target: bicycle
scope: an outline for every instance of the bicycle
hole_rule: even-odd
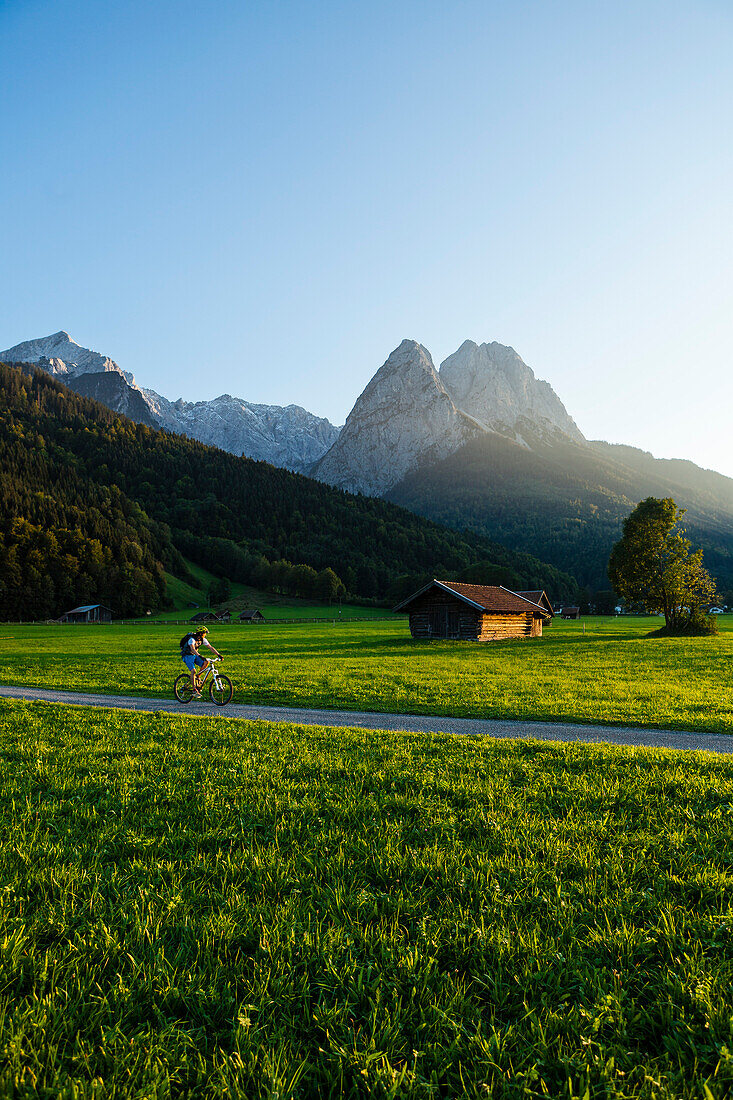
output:
[[[232,682],[228,677],[220,673],[216,667],[219,658],[210,658],[208,666],[201,677],[197,676],[198,690],[203,694],[203,688],[210,676],[209,695],[212,702],[218,706],[224,706],[231,700],[233,692]],[[192,686],[190,674],[186,673],[179,676],[174,683],[174,694],[177,700],[184,704],[190,703],[195,696],[195,690]]]

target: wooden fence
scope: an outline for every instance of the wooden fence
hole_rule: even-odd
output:
[[[210,623],[195,624],[189,619],[164,620],[151,617],[144,619],[121,619],[108,622],[69,622],[61,623],[57,620],[3,620],[3,625],[33,625],[96,626],[101,627],[118,626],[169,625],[194,627],[204,625],[211,627],[259,627],[276,625],[360,623],[365,622],[382,622],[400,620],[405,616],[390,615],[386,616],[341,618],[335,617],[269,619],[259,622],[248,622],[235,619],[230,622],[211,621]]]

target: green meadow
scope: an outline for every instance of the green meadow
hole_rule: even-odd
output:
[[[428,643],[412,641],[406,621],[266,626],[216,626],[212,631],[213,644],[226,656],[223,668],[235,683],[234,702],[374,711],[640,725],[719,732],[733,732],[733,618],[720,616],[720,635],[712,638],[675,639],[647,637],[661,620],[629,617],[553,623],[542,638],[481,644],[444,641]],[[6,626],[2,637],[3,683],[172,698],[172,682],[182,669],[177,646],[183,627],[154,623],[136,626]]]
[[[712,755],[314,728],[0,702],[0,1095],[32,1098],[395,1097],[722,1098],[733,1092],[733,761]]]
[[[230,582],[231,592],[226,601],[216,605],[215,610],[230,609],[234,618],[243,608],[257,608],[268,620],[307,619],[329,618],[334,619],[383,619],[392,617],[390,610],[380,607],[290,597],[267,592],[239,582]],[[174,605],[173,609],[156,613],[148,618],[157,622],[189,619],[195,612],[194,603],[199,610],[208,610],[207,592],[210,585],[218,578],[197,564],[187,560],[186,564],[189,570],[198,580],[201,587],[197,588],[174,576],[166,573],[167,593]]]

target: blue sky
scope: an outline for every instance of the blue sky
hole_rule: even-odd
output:
[[[728,0],[613,2],[288,2],[88,2],[0,1],[3,80],[0,92],[0,249],[0,348],[63,328],[167,396],[201,400],[226,391],[257,402],[300,404],[340,424],[372,374],[404,336],[422,341],[438,364],[466,338],[510,344],[558,393],[587,436],[640,445],[658,455],[687,457],[733,476],[731,435],[733,322],[731,306],[733,11]]]

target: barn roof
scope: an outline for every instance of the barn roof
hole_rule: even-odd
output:
[[[489,586],[468,584],[463,582],[441,581],[435,579],[414,593],[396,607],[395,611],[405,610],[416,598],[435,586],[456,596],[464,602],[482,611],[495,612],[521,613],[531,610],[537,615],[547,618],[551,616],[546,608],[519,594],[501,586]]]
[[[539,605],[545,607],[554,617],[554,610],[551,603],[544,590],[517,590],[517,594]]]
[[[239,618],[252,617],[256,615],[262,615],[262,612],[258,609],[245,609],[240,613]]]
[[[64,614],[84,613],[92,610],[98,607],[107,610],[112,610],[101,604],[93,604],[91,605],[81,605],[66,612]]]

